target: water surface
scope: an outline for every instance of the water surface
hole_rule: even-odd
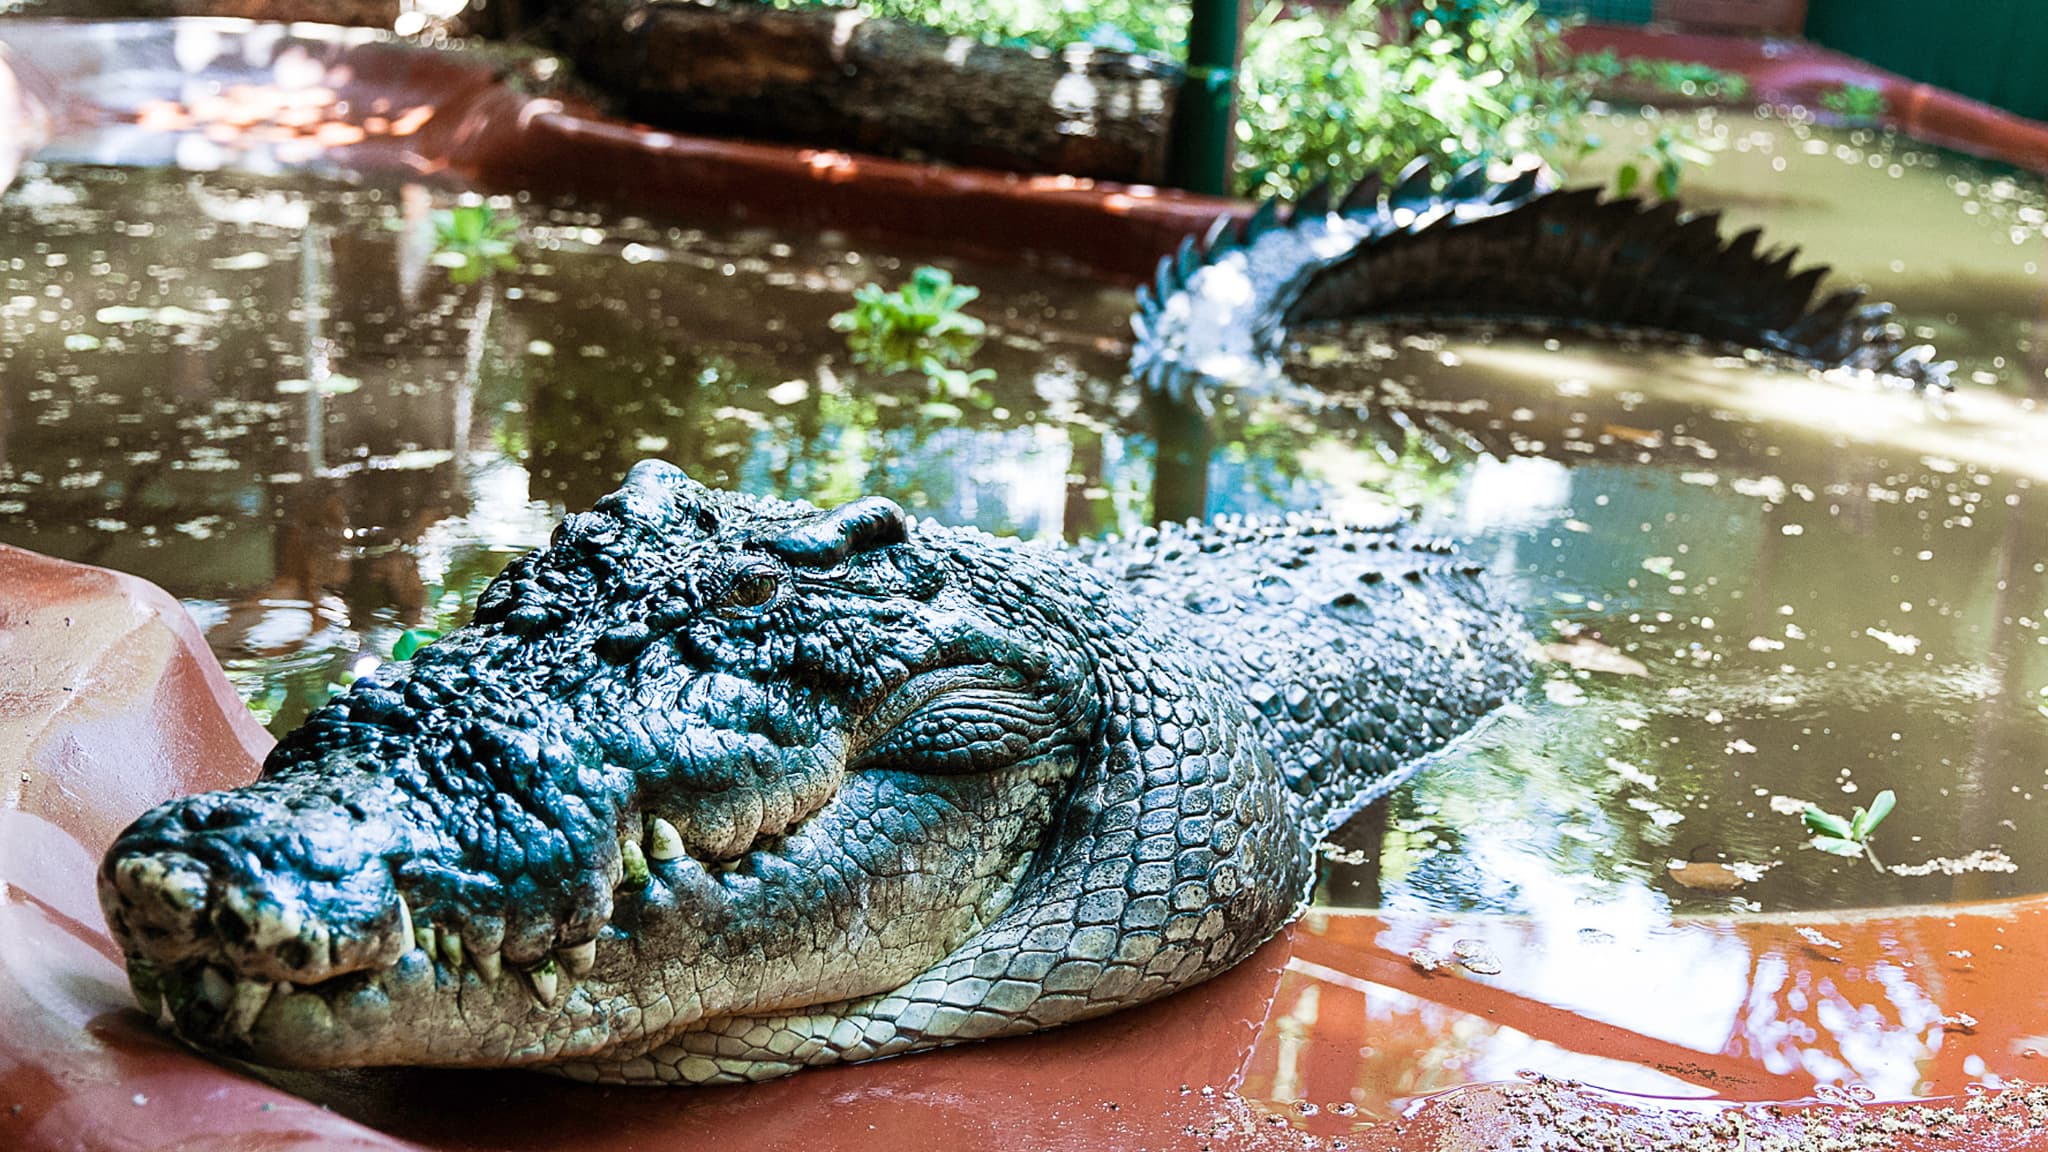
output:
[[[2044,193],[2038,181],[1979,168],[1887,136],[1825,132],[1773,119],[1709,115],[1696,129],[1720,149],[1714,166],[1687,175],[1688,197],[1792,241],[1902,305],[1902,320],[1960,360],[1969,389],[1944,410],[1869,386],[1684,350],[1500,336],[1434,339],[1352,329],[1303,333],[1291,355],[1312,396],[1233,397],[1213,415],[1144,401],[1121,377],[1130,294],[1053,274],[942,261],[982,295],[991,383],[964,390],[854,365],[827,320],[862,282],[896,283],[927,255],[830,237],[652,221],[506,199],[494,203],[521,223],[520,267],[461,285],[436,258],[431,215],[456,197],[430,188],[92,168],[33,171],[0,204],[7,241],[0,369],[0,539],[145,575],[183,597],[252,708],[278,731],[391,650],[403,629],[452,627],[495,571],[644,456],[665,456],[707,483],[830,501],[876,491],[923,515],[1034,537],[1076,539],[1186,515],[1402,505],[1466,540],[1526,611],[1553,660],[1520,708],[1348,828],[1332,848],[1318,899],[1337,906],[1530,914],[1589,927],[1690,913],[1822,909],[2005,896],[2048,888],[2048,841],[2033,833],[2048,795],[2048,576],[2044,502]],[[1806,848],[1797,809],[1807,800],[1844,814],[1885,788],[1900,796],[1867,861]],[[1592,172],[1655,126],[1621,118]]]

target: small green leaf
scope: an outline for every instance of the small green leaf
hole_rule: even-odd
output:
[[[426,629],[407,629],[400,636],[393,648],[393,659],[399,661],[409,661],[422,648],[440,637],[438,632]]]
[[[1803,820],[1807,828],[1820,836],[1854,840],[1854,834],[1850,823],[1842,818],[1819,809],[1816,805],[1808,804],[1803,813]]]
[[[1668,200],[1677,197],[1681,170],[1675,163],[1667,163],[1659,167],[1655,181],[1655,186],[1660,198]]]
[[[1815,836],[1810,842],[1812,846],[1822,851],[1839,856],[1851,858],[1861,856],[1864,852],[1864,846],[1859,842],[1851,839],[1829,836]]]
[[[1896,796],[1892,790],[1887,789],[1880,792],[1873,800],[1868,812],[1864,813],[1859,809],[1859,819],[1855,824],[1856,838],[1866,839],[1892,811],[1896,803]]]

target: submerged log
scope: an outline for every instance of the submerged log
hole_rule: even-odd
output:
[[[627,115],[679,131],[747,137],[958,164],[1149,183],[1163,179],[1167,131],[1179,69],[1166,61],[1075,45],[1058,52],[983,43],[845,9],[782,10],[751,2],[650,2],[646,0],[555,0],[543,6],[529,3],[582,78],[619,99]]]

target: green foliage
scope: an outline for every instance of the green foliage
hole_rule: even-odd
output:
[[[394,644],[392,656],[395,661],[409,661],[422,648],[439,638],[440,633],[434,629],[406,629]]]
[[[964,366],[980,346],[985,330],[984,323],[961,310],[980,295],[975,287],[957,284],[946,270],[922,265],[893,293],[872,282],[856,290],[854,307],[831,317],[832,329],[847,333],[847,343],[855,361],[888,374],[914,369],[923,373],[944,396],[959,398],[969,395],[977,384],[994,377],[988,369],[968,371]]]
[[[1270,0],[1249,27],[1238,85],[1238,192],[1293,194],[1326,174],[1348,182],[1374,172],[1390,177],[1415,156],[1428,155],[1446,167],[1474,159],[1567,155],[1577,149],[1589,80],[1570,65],[1556,21],[1542,16],[1534,0],[1362,0],[1334,12]],[[1075,42],[1183,59],[1189,7],[1183,0],[770,0],[781,6],[852,3],[860,10],[990,42],[1010,41],[1055,48]]]
[[[1238,191],[1293,195],[1326,173],[1346,183],[1373,173],[1390,177],[1415,156],[1429,156],[1443,167],[1477,159],[1507,160],[1533,153],[1555,157],[1578,149],[1588,81],[1567,65],[1557,23],[1539,15],[1535,3],[1509,0],[1419,0],[1409,27],[1387,36],[1379,3],[1356,3],[1341,11],[1295,10],[1271,0],[1250,26],[1240,88]]]
[[[1845,84],[1838,88],[1822,93],[1821,108],[1851,123],[1874,123],[1883,119],[1888,112],[1888,102],[1882,90],[1871,85]]]
[[[1894,791],[1887,789],[1877,795],[1868,809],[1858,807],[1847,819],[1825,811],[1810,802],[1802,813],[1803,822],[1812,835],[1810,844],[1819,850],[1844,857],[1868,856],[1876,863],[1869,846],[1870,837],[1879,824],[1890,814],[1896,803]]]
[[[1610,49],[1574,58],[1573,66],[1591,80],[1607,83],[1625,80],[1630,83],[1662,94],[1737,102],[1748,97],[1750,90],[1747,78],[1738,73],[1723,71],[1704,64],[1666,59],[1640,58],[1621,59]]]
[[[472,284],[495,271],[516,269],[516,218],[499,213],[488,204],[477,203],[436,210],[433,214],[435,241],[434,263],[448,269],[450,280],[457,284]]]
[[[1685,131],[1666,128],[1660,130],[1655,139],[1627,158],[1616,171],[1614,186],[1617,196],[1629,196],[1635,194],[1647,175],[1649,192],[1656,199],[1671,199],[1677,196],[1686,164],[1707,165],[1712,164],[1712,155],[1703,149]]]

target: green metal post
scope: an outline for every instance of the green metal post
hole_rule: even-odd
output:
[[[1239,0],[1193,0],[1185,76],[1175,107],[1168,163],[1169,182],[1175,186],[1192,191],[1213,194],[1225,193],[1228,182],[1227,168],[1234,101],[1240,25]]]

